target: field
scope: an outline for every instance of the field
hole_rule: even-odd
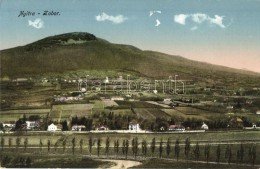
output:
[[[177,118],[181,118],[185,119],[190,118],[190,119],[193,118],[204,120],[205,120],[211,117],[217,117],[224,116],[224,114],[217,113],[204,110],[202,110],[190,107],[176,107],[173,109],[161,109],[165,112],[171,116],[175,116]]]
[[[157,118],[164,118],[169,120],[172,117],[170,116],[163,111],[159,109],[155,108],[135,108],[134,111],[136,114],[138,118],[146,119],[151,120],[155,120]]]
[[[220,153],[220,163],[227,163],[227,159],[225,157],[225,153],[227,145],[231,146],[232,156],[231,163],[229,167],[233,168],[234,163],[240,163],[236,154],[242,143],[244,150],[244,156],[242,164],[245,164],[251,166],[251,162],[248,156],[249,147],[253,144],[256,146],[256,159],[255,164],[259,165],[260,163],[260,140],[260,136],[258,131],[253,131],[249,132],[223,132],[201,133],[147,133],[143,134],[105,133],[66,133],[52,133],[48,132],[42,133],[28,133],[6,134],[0,136],[5,139],[2,153],[5,155],[7,154],[16,152],[17,154],[27,152],[28,154],[32,153],[36,156],[35,162],[35,166],[43,164],[41,159],[36,157],[48,154],[53,155],[57,154],[57,157],[62,156],[66,159],[73,154],[73,147],[72,140],[75,136],[75,156],[84,156],[88,157],[91,155],[95,158],[97,158],[98,150],[97,143],[99,138],[101,140],[100,157],[102,158],[106,158],[106,139],[109,138],[108,158],[126,158],[122,151],[123,140],[129,140],[129,146],[128,159],[134,159],[132,152],[132,139],[137,137],[139,145],[138,144],[139,149],[137,153],[137,160],[142,161],[143,165],[142,168],[150,168],[151,166],[148,162],[149,162],[150,157],[159,158],[160,141],[162,140],[162,159],[151,159],[159,162],[153,166],[159,168],[164,168],[166,164],[175,166],[176,164],[173,159],[176,159],[174,152],[174,148],[176,139],[180,139],[180,162],[177,167],[186,167],[184,165],[201,167],[212,166],[212,168],[218,167],[221,168],[222,164],[217,165],[215,164],[206,164],[204,154],[205,145],[210,143],[210,153],[209,162],[216,162],[216,150],[218,145],[220,145],[221,152]],[[185,141],[188,137],[191,142],[191,148],[188,162],[184,162],[185,158],[184,151]],[[194,163],[194,151],[196,143],[199,143],[200,152],[199,161],[205,161],[202,163]],[[144,140],[148,141],[146,159],[141,150],[141,142]],[[168,137],[170,141],[171,152],[167,158],[166,147]],[[114,150],[114,141],[119,140],[119,151],[117,155]],[[155,152],[151,153],[150,146],[153,138],[155,138]],[[91,136],[93,145],[91,154],[89,150],[89,139]],[[15,142],[18,137],[21,139],[21,143],[18,148]],[[24,143],[25,138],[28,138],[28,144],[25,150]],[[47,143],[50,139],[50,151],[47,150]],[[80,147],[80,140],[83,139],[82,153]],[[42,150],[39,146],[40,140],[42,140],[43,145]],[[13,139],[10,148],[9,146],[9,138]],[[66,164],[55,161],[62,166]],[[63,140],[67,140],[66,141],[64,150]],[[238,168],[243,168],[243,165],[238,165]],[[69,162],[74,163],[74,158]],[[54,161],[59,159],[53,158]],[[84,165],[84,161],[83,163],[78,165]]]
[[[64,120],[77,115],[78,116],[90,116],[91,114],[91,109],[93,108],[93,104],[69,104],[67,105],[53,105],[53,106],[52,110],[50,114],[50,118],[55,120],[56,119],[60,120]]]
[[[0,121],[4,121],[3,120],[7,122],[10,121],[16,121],[20,118],[22,118],[24,114],[28,117],[31,115],[39,115],[41,117],[46,117],[46,116],[50,111],[50,109],[28,109],[26,110],[15,110],[1,111],[0,114]]]

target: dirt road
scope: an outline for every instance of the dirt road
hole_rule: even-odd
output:
[[[106,159],[100,161],[106,161],[115,163],[116,164],[108,168],[111,169],[125,169],[135,166],[141,165],[142,163],[137,161],[125,160],[104,160]]]

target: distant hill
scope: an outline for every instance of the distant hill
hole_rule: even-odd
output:
[[[130,45],[114,44],[102,39],[98,38],[92,34],[80,32],[74,32],[48,37],[27,45],[4,50],[0,51],[1,67],[1,76],[18,77],[33,76],[33,75],[49,73],[62,73],[67,71],[88,70],[124,70],[136,72],[144,76],[155,77],[166,77],[170,75],[178,74],[191,79],[205,80],[208,81],[212,80],[214,81],[219,80],[229,82],[235,81],[242,78],[250,81],[259,80],[260,74],[248,71],[219,66],[201,62],[193,61],[180,56],[174,56],[152,51],[144,51]]]

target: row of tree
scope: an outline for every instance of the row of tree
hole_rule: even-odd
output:
[[[135,137],[131,140],[125,139],[121,141],[121,145],[119,139],[114,140],[114,154],[118,157],[119,153],[127,158],[129,154],[129,149],[132,148],[132,155],[136,160],[137,156],[145,158],[147,157],[148,149],[150,149],[150,154],[153,158],[157,154],[161,158],[163,157],[163,153],[166,153],[166,157],[169,158],[172,152],[177,161],[179,160],[181,153],[181,147],[179,138],[176,141],[173,147],[171,141],[169,137],[166,143],[161,138],[158,143],[154,137],[149,144],[144,138],[142,141],[139,141],[138,137]],[[249,162],[254,165],[256,158],[256,145],[252,144],[248,147],[247,145],[248,153],[246,155],[246,149],[245,145],[241,143],[239,149],[235,152],[231,144],[227,144],[225,147],[225,151],[221,152],[223,147],[220,144],[215,147],[214,154],[211,150],[212,146],[211,144],[204,144],[204,159],[207,163],[215,157],[215,161],[219,163],[221,159],[221,154],[224,154],[224,158],[229,164],[233,160],[234,162],[234,155],[236,155],[236,160],[241,163]],[[47,140],[47,148],[48,154],[53,147],[55,153],[59,147],[61,147],[63,154],[68,147],[71,147],[73,155],[75,152],[76,147],[79,147],[81,153],[83,153],[84,144],[84,140],[80,139],[77,146],[77,141],[75,137],[72,138],[71,142],[67,142],[68,138],[63,137],[59,139],[54,143],[51,143],[51,140]],[[102,144],[102,138],[94,139],[90,136],[87,141],[88,149],[90,155],[92,155],[93,148],[97,148],[96,149],[97,156],[100,156],[101,150],[105,148],[105,154],[107,157],[112,154],[111,151],[112,150],[111,141],[109,137],[106,138],[104,144]],[[202,153],[200,152],[201,147],[198,141],[192,148],[190,138],[186,138],[184,145],[183,154],[186,160],[192,159],[198,162]],[[17,137],[15,141],[16,145],[15,146],[17,150],[22,147],[21,144],[21,138]],[[27,151],[28,142],[28,138],[23,139],[23,145],[24,151]],[[39,144],[39,149],[41,153],[43,151],[44,144],[41,138]],[[5,140],[2,136],[1,141],[1,145],[2,151],[4,148]],[[8,147],[11,148],[12,146],[12,138],[9,138],[8,143]],[[249,157],[245,162],[245,156]],[[138,152],[141,150],[141,153]],[[104,145],[104,147],[101,146]]]

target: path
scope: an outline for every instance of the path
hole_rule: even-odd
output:
[[[119,169],[117,168],[125,169],[136,166],[141,165],[142,163],[137,161],[125,160],[109,160],[103,159],[99,161],[104,161],[116,163],[114,164],[117,164],[110,167],[108,168],[111,169]]]

